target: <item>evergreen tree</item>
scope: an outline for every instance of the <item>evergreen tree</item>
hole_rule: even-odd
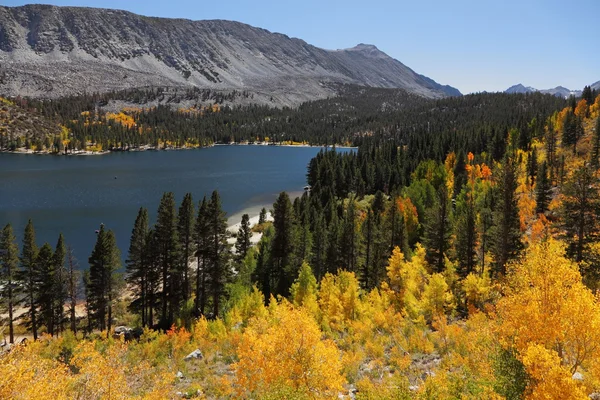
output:
[[[249,220],[249,215],[243,213],[240,226],[237,235],[235,247],[236,251],[236,259],[237,263],[241,263],[246,256],[251,246],[251,241],[252,233]]]
[[[550,184],[552,184],[556,178],[557,174],[556,172],[557,162],[556,156],[557,142],[557,134],[552,124],[550,122],[548,125],[548,130],[545,139],[547,166],[549,170],[549,176]]]
[[[580,262],[585,260],[590,261],[586,251],[589,244],[595,240],[599,233],[598,218],[600,214],[600,197],[598,186],[593,173],[588,166],[582,166],[577,170],[564,186],[562,191],[564,196],[562,207],[563,225],[565,232],[565,238],[568,244],[567,252],[575,261]]]
[[[56,296],[54,292],[55,288],[56,274],[56,266],[53,257],[53,252],[52,248],[47,242],[40,249],[37,256],[38,282],[38,288],[35,301],[39,308],[39,326],[44,325],[48,333],[53,337],[56,323],[55,308],[55,304]]]
[[[178,217],[178,230],[179,246],[181,253],[181,267],[183,274],[183,282],[182,299],[184,303],[187,302],[190,296],[189,271],[189,262],[194,253],[193,248],[194,241],[193,241],[195,218],[195,209],[191,193],[187,193],[184,198],[180,207]]]
[[[231,271],[229,265],[230,246],[227,241],[228,236],[226,213],[222,210],[220,197],[217,191],[213,191],[210,202],[208,203],[209,227],[209,250],[208,257],[210,265],[209,270],[210,279],[209,290],[212,296],[213,316],[215,319],[219,314],[221,297],[225,292],[225,286],[231,279]]]
[[[148,322],[148,298],[147,293],[148,289],[149,261],[146,251],[149,228],[148,223],[148,213],[146,208],[141,207],[138,212],[132,231],[126,264],[126,272],[125,279],[132,291],[133,299],[130,308],[141,315],[142,326],[147,326]]]
[[[425,236],[424,241],[426,249],[426,255],[427,261],[435,271],[440,273],[444,271],[445,259],[449,248],[450,226],[450,217],[451,207],[447,187],[442,184],[437,191],[437,196],[434,205],[427,210],[425,224]]]
[[[272,242],[275,234],[273,226],[269,226],[264,232],[257,246],[258,254],[256,264],[256,268],[253,275],[253,281],[257,282],[259,288],[265,297],[265,301],[268,302],[276,286],[276,276],[273,270],[273,263],[271,257]]]
[[[453,198],[455,198],[460,192],[467,181],[466,164],[465,155],[462,149],[457,155],[456,161],[454,167],[454,183]]]
[[[64,329],[64,320],[65,322],[64,307],[67,298],[68,280],[67,271],[65,267],[66,251],[66,246],[64,240],[64,236],[60,233],[53,255],[53,259],[55,271],[55,278],[53,283],[54,287],[54,311],[56,322],[56,332],[58,336]]]
[[[161,300],[161,313],[160,322],[163,328],[167,328],[172,325],[175,311],[179,306],[181,276],[178,276],[179,252],[178,246],[177,223],[174,195],[171,191],[163,195],[160,202],[157,214],[157,222],[155,226],[156,239],[159,250],[159,262],[161,270],[161,281],[162,285]]]
[[[206,294],[206,287],[209,264],[208,264],[210,245],[210,218],[208,204],[205,196],[199,206],[197,218],[195,225],[195,232],[194,236],[196,253],[196,273],[195,296],[195,310],[198,315],[205,315],[205,310],[207,297]]]
[[[545,160],[539,167],[537,184],[536,187],[536,213],[541,214],[545,213],[548,209],[548,206],[550,202],[551,187],[547,171],[547,164]]]
[[[289,294],[289,288],[296,274],[291,263],[295,245],[294,241],[295,231],[294,233],[295,220],[292,205],[287,193],[281,192],[273,206],[273,215],[274,219],[273,224],[275,231],[272,243],[271,254],[273,264],[277,278],[277,285],[275,289],[275,294],[286,296]]]
[[[359,257],[361,245],[360,232],[358,226],[358,213],[356,207],[356,201],[354,197],[349,197],[341,228],[341,233],[339,245],[342,267],[347,270],[353,272],[358,273]]]
[[[328,244],[328,237],[324,217],[320,212],[315,221],[315,225],[313,233],[313,239],[314,243],[312,247],[310,264],[314,266],[314,273],[317,280],[320,280],[327,268],[326,263],[326,259]]]
[[[78,264],[73,253],[73,249],[69,246],[67,250],[68,278],[68,288],[67,292],[68,302],[68,311],[71,331],[75,334],[77,331],[77,326],[76,309],[79,290],[80,273],[78,269]]]
[[[537,174],[539,166],[538,167],[537,152],[535,146],[530,153],[527,162],[527,171],[530,183],[533,186],[535,183],[536,174]]]
[[[0,298],[2,299],[8,315],[9,337],[9,343],[14,344],[14,313],[17,302],[18,289],[17,284],[17,270],[19,263],[18,246],[11,225],[7,224],[0,234]]]
[[[263,207],[260,212],[259,215],[259,219],[258,223],[259,225],[264,224],[267,220],[267,212],[266,208]]]
[[[463,278],[475,271],[477,238],[476,227],[476,213],[472,188],[465,186],[459,195],[456,202],[455,221],[454,225],[456,241],[455,246],[456,259],[458,262],[458,273]]]
[[[404,217],[398,206],[398,197],[393,197],[387,206],[386,211],[385,227],[384,232],[389,233],[389,242],[388,253],[391,254],[394,248],[397,247],[405,254],[407,254],[408,246],[408,242],[405,227]]]
[[[35,232],[32,221],[30,219],[25,229],[23,243],[21,252],[20,263],[19,280],[25,296],[24,302],[27,309],[28,319],[28,325],[31,329],[34,340],[37,340],[38,334],[37,307],[36,300],[39,286],[38,277],[38,265],[37,261],[38,255],[38,249],[35,240]]]
[[[110,331],[112,326],[112,310],[113,302],[116,298],[116,272],[120,266],[120,253],[116,245],[115,236],[111,230],[105,230],[104,225],[101,225],[94,248],[88,260],[90,266],[89,271],[89,276],[87,284],[87,300],[90,316],[90,324],[101,330],[107,330],[107,336]]]
[[[497,183],[498,197],[493,214],[493,218],[494,224],[491,235],[492,239],[492,245],[491,250],[494,257],[494,271],[496,275],[505,275],[506,271],[506,265],[509,260],[514,259],[522,247],[520,229],[516,192],[517,186],[516,166],[513,158],[506,154],[502,163],[497,173]]]

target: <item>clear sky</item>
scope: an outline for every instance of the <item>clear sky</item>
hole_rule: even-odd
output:
[[[169,0],[55,0],[43,3],[61,5],[86,6],[125,9],[142,15],[195,19],[222,19],[235,20],[302,39],[313,45],[328,49],[350,48],[359,43],[372,44],[416,71],[442,83],[456,87],[464,93],[483,91],[501,91],[514,84],[520,83],[540,89],[545,89],[561,85],[575,90],[600,80],[600,32],[598,22],[600,11],[600,0],[578,0],[574,2],[551,0],[411,0],[362,1],[346,0],[231,0],[227,1]],[[20,0],[2,0],[2,5],[15,6],[28,3]]]

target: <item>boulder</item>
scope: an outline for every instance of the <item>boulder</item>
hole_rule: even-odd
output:
[[[194,359],[202,359],[203,357],[203,356],[202,352],[198,349],[195,350],[186,356],[184,358],[185,361],[188,361]]]

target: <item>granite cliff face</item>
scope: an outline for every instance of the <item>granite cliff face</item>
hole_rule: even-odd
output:
[[[389,88],[400,88],[430,98],[461,94],[458,90],[438,83],[415,72],[371,45],[360,45],[346,50],[328,51],[308,44],[302,40],[236,22],[220,20],[197,21],[146,17],[118,10],[37,5],[18,7],[0,7],[0,92],[41,97],[55,97],[69,94],[148,86],[189,86],[227,90],[239,89],[251,91],[285,105],[294,105],[306,100],[335,95],[335,86],[340,83]]]

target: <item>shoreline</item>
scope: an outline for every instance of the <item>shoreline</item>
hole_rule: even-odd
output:
[[[282,144],[260,143],[217,143],[207,146],[189,147],[165,148],[157,149],[153,147],[138,148],[123,150],[109,150],[97,152],[85,150],[63,153],[65,152],[57,152],[39,151],[27,150],[23,148],[15,150],[0,150],[0,154],[36,155],[65,156],[99,156],[114,153],[134,153],[151,151],[149,152],[172,151],[196,150],[219,146],[263,146],[278,147],[301,148],[325,148],[330,149],[334,147],[338,149],[358,149],[358,146],[326,145],[297,144]]]

